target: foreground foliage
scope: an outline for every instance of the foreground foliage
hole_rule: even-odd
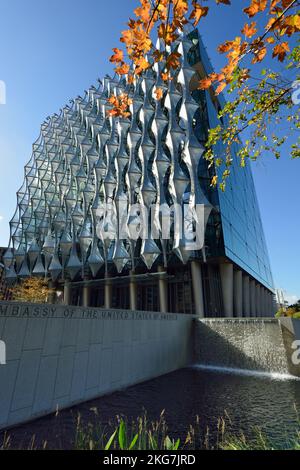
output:
[[[209,450],[300,450],[300,420],[296,426],[292,438],[283,437],[286,431],[282,431],[281,445],[275,441],[259,428],[253,428],[247,438],[242,431],[238,432],[232,432],[232,423],[225,411],[225,418],[218,419],[216,432],[211,432],[208,428],[203,432],[198,416],[195,422],[186,432],[183,439],[172,436],[172,432],[168,428],[163,411],[156,422],[149,420],[146,413],[131,422],[125,418],[117,416],[113,422],[102,424],[99,418],[97,408],[92,408],[96,418],[94,423],[83,424],[79,414],[75,425],[75,432],[73,448],[77,450],[162,450],[166,451],[187,450],[194,450],[198,449]],[[37,436],[33,435],[21,448],[30,450],[45,449],[49,447],[48,442],[38,442]],[[4,436],[2,443],[0,440],[0,450],[6,450],[16,448],[13,439],[13,429]]]
[[[289,440],[287,439],[284,446],[280,446],[271,439],[259,428],[252,429],[252,437],[247,439],[241,431],[238,435],[227,432],[226,427],[226,419],[220,418],[217,425],[217,436],[213,441],[208,428],[204,435],[200,430],[200,422],[198,417],[194,426],[191,425],[187,433],[185,440],[175,439],[170,437],[163,411],[157,423],[149,422],[146,415],[140,417],[137,421],[130,424],[124,419],[119,419],[119,425],[109,438],[103,429],[100,433],[100,439],[94,437],[96,429],[92,426],[84,427],[80,425],[80,418],[77,425],[75,448],[82,450],[162,450],[170,451],[177,450],[194,450],[198,449],[209,450],[282,450],[300,450],[300,422],[295,432],[294,437]]]
[[[226,54],[226,65],[219,71],[205,76],[203,71],[198,70],[199,78],[198,86],[200,90],[208,90],[212,96],[220,94],[226,88],[232,97],[219,113],[220,124],[210,130],[205,157],[210,164],[219,168],[212,180],[212,185],[219,185],[223,191],[235,156],[238,158],[242,167],[246,164],[247,159],[256,159],[263,154],[270,153],[279,158],[286,142],[291,146],[289,152],[292,158],[300,157],[299,141],[300,117],[299,109],[300,97],[300,45],[294,39],[300,30],[299,0],[250,0],[233,7],[230,0],[211,0],[204,3],[196,0],[140,0],[140,6],[134,10],[135,18],[130,18],[127,29],[122,32],[121,41],[125,49],[114,48],[110,61],[115,64],[115,73],[125,78],[127,86],[125,92],[112,95],[109,99],[111,106],[109,116],[128,118],[131,114],[132,94],[132,83],[155,65],[159,75],[158,84],[153,91],[153,97],[158,100],[164,100],[169,82],[176,78],[180,65],[181,55],[176,42],[182,32],[186,33],[203,22],[212,9],[214,15],[222,14],[222,7],[240,9],[245,16],[245,23],[240,25],[240,34],[234,38],[229,38],[218,47],[219,54]],[[240,135],[247,133],[244,145],[240,140]],[[216,10],[215,3],[220,7]],[[160,41],[156,45],[157,37]]]

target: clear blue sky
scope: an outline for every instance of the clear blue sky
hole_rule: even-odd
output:
[[[8,224],[16,205],[16,192],[23,180],[23,166],[30,158],[32,142],[38,137],[40,124],[48,115],[58,111],[68,100],[80,94],[100,77],[113,70],[109,61],[112,47],[118,47],[120,34],[138,1],[134,0],[114,0],[110,2],[102,0],[1,0],[0,35],[0,79],[5,81],[7,88],[7,105],[0,105],[0,246],[6,246],[8,239]],[[252,165],[276,287],[283,287],[290,296],[300,297],[300,250],[299,235],[300,231],[299,200],[300,160],[292,161],[287,152],[279,162],[269,157],[260,160]],[[241,4],[247,6],[249,1],[233,0],[233,7],[222,6],[213,8],[200,29],[214,67],[218,70],[224,61],[216,51],[217,45],[225,39],[234,38],[243,19],[239,11]]]

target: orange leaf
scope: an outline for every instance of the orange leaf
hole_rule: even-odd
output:
[[[224,53],[229,51],[232,47],[233,41],[226,41],[226,42],[218,46],[218,52],[220,53]]]
[[[113,105],[118,104],[118,100],[116,96],[115,95],[111,95],[108,99],[108,102]]]
[[[111,56],[110,61],[110,62],[114,62],[118,63],[122,62],[124,57],[123,56],[123,51],[117,48],[114,48],[113,51],[114,51],[114,55]]]
[[[160,88],[156,88],[155,92],[156,98],[157,101],[161,100],[163,96],[163,90]]]
[[[120,41],[128,45],[129,44],[132,42],[133,36],[133,32],[130,30],[126,30],[122,32],[122,38],[121,36]]]
[[[250,6],[244,9],[243,11],[250,17],[252,17],[256,15],[256,14],[265,10],[267,6],[268,0],[252,0]]]
[[[286,26],[286,25],[292,28],[294,32],[295,31],[299,31],[300,29],[300,14],[294,14],[296,15],[291,15],[285,18],[284,26]]]
[[[210,77],[206,77],[206,78],[200,80],[199,82],[198,89],[207,89],[212,85],[212,81]]]
[[[225,77],[224,73],[220,73],[219,75],[218,73],[216,80],[219,81],[219,82],[224,80],[225,78]]]
[[[176,27],[175,29],[174,25],[161,23],[158,29],[158,36],[163,39],[164,39],[165,43],[168,45],[172,44],[178,37],[178,35],[176,32]]]
[[[129,107],[132,103],[132,101],[126,93],[123,93],[118,96],[116,96],[112,95],[108,100],[109,103],[113,105],[113,108],[108,110],[107,114],[112,117],[121,117],[126,118],[130,116]]]
[[[115,72],[119,75],[124,75],[128,74],[129,70],[130,70],[130,66],[129,65],[124,63],[125,64],[123,64],[115,69]]]
[[[162,72],[161,75],[162,80],[164,81],[168,81],[169,77],[169,74],[167,73]]]
[[[134,62],[136,66],[135,72],[138,76],[139,75],[144,71],[147,70],[150,66],[149,62],[143,57],[137,58]]]
[[[206,16],[208,12],[209,8],[208,7],[204,7],[200,5],[197,3],[193,3],[193,10],[190,16],[190,19],[194,19],[194,26],[196,26],[199,22],[201,18]]]
[[[250,38],[256,34],[257,30],[256,26],[256,22],[251,22],[251,24],[245,24],[242,30],[240,31],[248,38]]]
[[[156,62],[162,62],[164,59],[164,53],[158,50],[157,50],[153,53],[153,57],[155,61]]]
[[[148,0],[141,0],[142,6],[135,9],[134,12],[137,17],[141,19],[142,22],[146,24],[150,21],[151,15],[151,6]]]
[[[187,13],[188,9],[188,4],[187,0],[177,0],[177,1],[174,6],[174,15],[178,17],[182,17]]]
[[[264,46],[260,47],[260,48],[253,52],[254,56],[252,60],[253,65],[254,64],[262,61],[264,58],[267,52],[267,48]]]
[[[171,68],[176,69],[180,64],[179,60],[181,56],[182,55],[178,52],[174,51],[168,57],[166,61],[166,66],[169,71]]]
[[[282,61],[284,60],[286,55],[290,50],[289,46],[287,42],[282,42],[282,43],[277,45],[274,47],[272,56],[273,58],[277,57],[280,62],[284,62]]]
[[[219,4],[221,3],[222,4],[230,5],[231,3],[231,1],[229,0],[216,0],[216,3]]]
[[[226,86],[226,82],[221,82],[215,91],[215,94],[218,95],[221,93]]]

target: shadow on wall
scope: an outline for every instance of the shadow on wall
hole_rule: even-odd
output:
[[[194,337],[194,363],[205,365],[271,372],[280,373],[289,373],[300,376],[299,367],[291,369],[288,357],[290,349],[286,346],[291,343],[291,338],[284,340],[280,323],[277,319],[272,320],[256,319],[247,320],[233,319],[214,319],[212,320],[195,320]]]

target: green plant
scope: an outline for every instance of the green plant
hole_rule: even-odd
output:
[[[219,418],[217,425],[217,433],[211,433],[207,427],[205,434],[201,431],[200,418],[196,417],[196,422],[188,428],[185,441],[169,436],[167,425],[162,412],[157,422],[149,422],[146,413],[130,423],[124,418],[116,417],[116,421],[103,426],[99,419],[93,424],[82,425],[80,413],[76,420],[74,450],[122,450],[126,451],[135,450],[163,450],[167,451],[204,449],[211,450],[300,450],[300,422],[297,415],[298,423],[292,438],[280,439],[280,443],[273,441],[268,434],[257,427],[252,429],[252,436],[248,437],[242,432],[231,432],[233,422],[225,411],[225,418]],[[22,447],[29,450],[46,449],[48,444],[46,441],[38,445],[34,434],[29,441]],[[6,432],[0,445],[0,450],[15,449],[12,437]],[[95,413],[98,418],[98,414],[95,408]]]
[[[75,449],[86,450],[112,450],[175,450],[179,449],[180,443],[179,439],[175,440],[170,438],[167,434],[167,428],[163,411],[160,416],[158,421],[154,422],[149,422],[146,413],[130,423],[124,418],[116,417],[116,424],[110,422],[108,429],[104,427],[99,422],[95,426],[90,423],[84,426],[81,424],[81,416],[78,415],[76,428],[75,445]],[[95,413],[97,416],[97,409]]]
[[[137,443],[139,436],[138,432],[135,434],[133,438],[128,441],[127,430],[126,424],[125,423],[122,419],[119,425],[119,426],[112,435],[107,443],[105,447],[105,450],[109,450],[113,444],[117,436],[118,436],[118,443],[120,450],[133,450],[135,447]]]
[[[276,450],[282,448],[292,450],[300,450],[300,421],[293,438],[280,445],[272,440],[267,434],[257,427],[253,428],[251,437],[246,437],[243,432],[237,434],[230,431],[232,424],[229,416],[225,413],[226,417],[218,419],[217,428],[217,432],[213,438],[208,428],[205,434],[202,435],[199,416],[194,425],[190,425],[184,442],[170,437],[164,416],[164,412],[162,412],[158,421],[154,422],[149,422],[146,413],[135,421],[129,423],[126,419],[117,417],[117,425],[111,435],[103,434],[103,428],[98,425],[93,430],[89,425],[87,430],[81,429],[79,434],[81,437],[80,442],[75,442],[75,448],[85,449],[124,450],[163,450],[172,451],[185,449],[228,450]],[[99,436],[98,430],[102,428],[102,431]]]
[[[252,439],[247,439],[243,433],[240,434],[240,436],[229,435],[225,437],[224,442],[219,446],[223,450],[275,450],[272,444],[267,437],[258,427],[253,430],[253,435],[254,435]]]

